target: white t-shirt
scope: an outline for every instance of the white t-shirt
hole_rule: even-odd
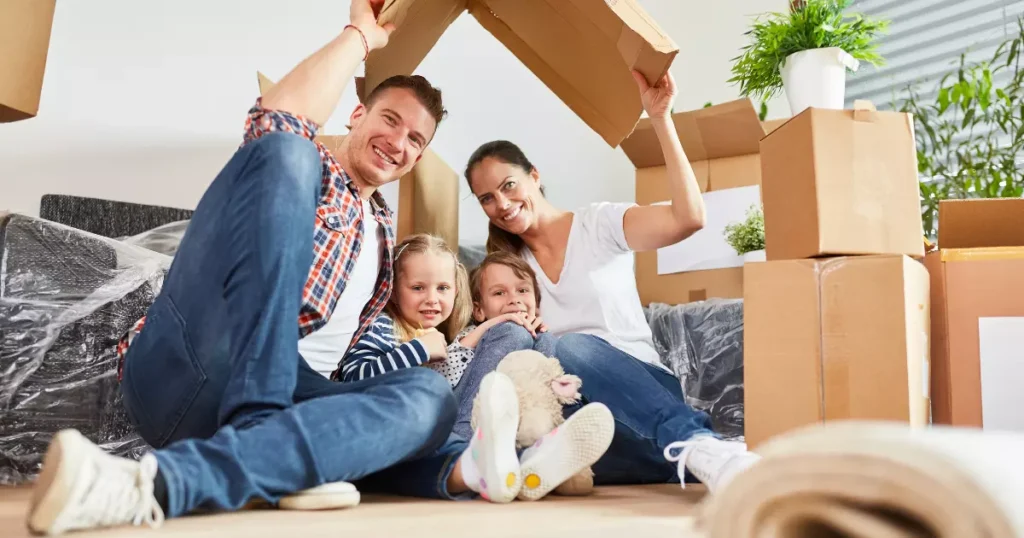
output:
[[[380,227],[374,216],[369,200],[363,200],[363,237],[361,250],[345,288],[326,324],[318,330],[299,340],[298,351],[314,370],[327,377],[337,368],[359,326],[359,317],[366,304],[373,296],[380,268],[381,254]]]
[[[582,333],[594,335],[604,339],[618,349],[642,361],[664,368],[654,347],[651,329],[644,316],[635,281],[634,256],[626,241],[623,225],[624,212],[635,204],[600,202],[575,210],[566,248],[564,266],[556,284],[548,278],[529,249],[524,249],[524,257],[537,274],[541,295],[540,314],[552,334]]]

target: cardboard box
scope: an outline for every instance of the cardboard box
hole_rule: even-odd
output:
[[[866,109],[850,110],[832,110],[809,108],[777,128],[761,141],[762,192],[764,208],[767,260],[797,259],[824,256],[878,254],[901,254],[919,258],[924,256],[922,219],[912,118],[909,114]]]
[[[0,123],[17,121],[35,117],[38,113],[56,0],[5,0],[0,3]]]
[[[769,261],[745,265],[744,355],[745,435],[748,446],[755,447],[771,437],[811,423],[848,419],[892,420],[919,426],[928,424],[929,275],[922,264],[906,256],[882,255],[823,259]]]
[[[934,423],[960,426],[1020,430],[1024,397],[1020,387],[1024,372],[1024,289],[1021,277],[1024,273],[1024,200],[1018,199],[971,200],[939,202],[939,250],[929,253],[924,260],[932,278],[932,394]],[[1010,340],[999,342],[991,330],[1000,325],[1013,328]]]
[[[702,193],[759,185],[761,181],[761,169],[759,155],[759,141],[766,133],[749,98],[691,111],[672,115],[681,143],[695,173]],[[645,305],[655,302],[677,304],[713,298],[741,298],[743,294],[743,268],[737,267],[665,274],[658,274],[658,251],[636,253],[636,280],[641,302]],[[646,117],[620,146],[637,168],[635,195],[637,204],[646,205],[670,200],[664,157],[650,121]]]
[[[381,23],[393,22],[397,25],[387,47],[371,52],[366,64],[366,85],[372,88],[391,75],[412,73],[451,24],[467,10],[484,28],[502,43],[576,114],[611,146],[616,147],[633,129],[642,114],[642,103],[630,70],[637,69],[652,84],[666,73],[678,52],[678,47],[634,0],[389,0],[378,18]]]
[[[399,198],[395,226],[396,241],[400,241],[405,237],[414,233],[430,233],[441,237],[454,249],[458,244],[459,175],[451,168],[431,149],[427,148],[419,161],[410,172],[399,179]],[[333,153],[344,138],[344,135],[319,135],[315,138],[323,144]],[[257,76],[261,95],[266,93],[275,83],[258,71]],[[361,100],[364,96],[365,85],[363,80],[357,80],[357,95]],[[447,210],[438,208],[452,208]]]

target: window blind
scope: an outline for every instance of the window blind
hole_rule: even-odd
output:
[[[925,101],[935,97],[934,86],[945,74],[956,71],[961,53],[966,52],[967,63],[990,59],[1001,42],[1018,34],[1017,17],[1024,14],[1024,0],[856,0],[848,10],[870,17],[881,17],[891,20],[887,34],[880,38],[878,51],[886,61],[885,65],[877,68],[863,62],[857,72],[849,74],[846,93],[847,106],[851,107],[856,99],[869,99],[880,109],[892,109],[906,94],[905,87],[916,82],[919,94]],[[1003,81],[994,78],[993,83],[998,87]]]

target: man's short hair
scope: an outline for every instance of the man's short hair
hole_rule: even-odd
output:
[[[438,126],[447,115],[447,112],[443,105],[441,90],[433,86],[421,75],[395,75],[383,81],[365,98],[364,105],[370,110],[385,90],[396,88],[403,88],[412,91],[418,100],[430,113]]]

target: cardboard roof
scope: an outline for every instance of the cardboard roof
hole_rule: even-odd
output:
[[[469,11],[483,27],[503,44],[576,114],[611,146],[616,147],[636,126],[643,108],[631,70],[636,69],[652,83],[666,73],[678,52],[678,47],[634,0],[388,0],[379,17],[380,23],[393,22],[397,25],[387,46],[372,52],[366,62],[366,87],[372,89],[388,77],[398,74],[412,74],[449,26],[465,11]],[[473,84],[472,77],[467,77],[466,84]],[[465,65],[468,74],[473,66]]]
[[[685,153],[691,162],[759,153],[759,142],[765,135],[765,127],[760,121],[757,113],[748,97],[706,108],[673,114],[672,118]],[[639,123],[633,133],[621,143],[622,148],[637,169],[665,165],[665,159],[650,119],[645,117]]]

